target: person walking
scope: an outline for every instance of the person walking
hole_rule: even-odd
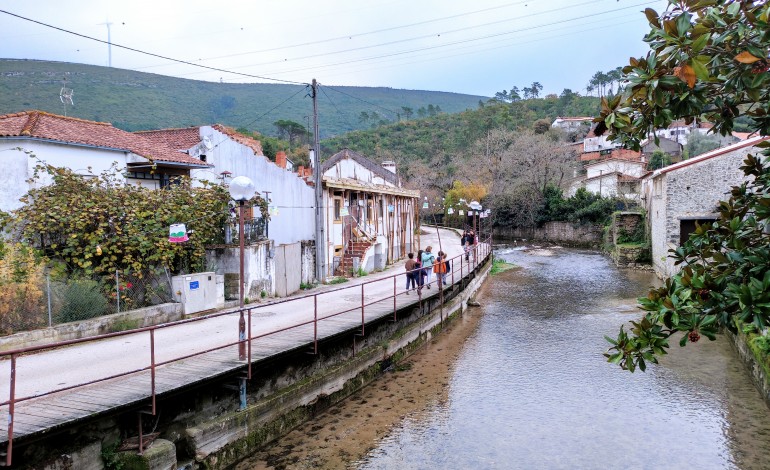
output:
[[[406,293],[408,296],[411,285],[411,290],[416,289],[417,277],[419,273],[417,270],[420,264],[414,259],[414,253],[409,252],[408,255],[408,259],[405,264],[406,276]]]
[[[426,275],[427,279],[427,288],[430,289],[431,287],[430,285],[432,281],[433,264],[435,260],[435,256],[432,252],[432,246],[428,246],[422,254],[421,260],[423,269]]]
[[[433,270],[437,277],[437,283],[440,287],[447,284],[445,279],[448,271],[447,266],[446,255],[443,251],[439,251],[437,256],[436,261],[433,266]]]
[[[465,261],[469,261],[470,252],[472,248],[473,242],[473,237],[467,229],[463,234],[461,240],[461,244],[464,248],[465,256]]]
[[[422,256],[424,252],[420,249],[417,254],[415,261],[415,267],[416,271],[414,271],[415,280],[417,281],[417,290],[418,294],[420,294],[424,284],[424,269],[422,269]]]

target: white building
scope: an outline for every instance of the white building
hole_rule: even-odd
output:
[[[383,162],[382,166],[351,150],[344,149],[322,163],[322,171],[325,213],[324,215],[328,274],[349,274],[353,266],[353,258],[358,258],[360,267],[369,273],[405,257],[407,253],[418,249],[415,235],[417,203],[419,199],[419,191],[402,188],[393,162]]]
[[[606,197],[621,197],[632,200],[639,200],[641,191],[640,178],[645,172],[645,163],[640,160],[630,160],[619,158],[608,158],[594,161],[585,166],[586,172],[584,176],[573,181],[568,192],[570,196],[575,194],[578,188],[583,187],[590,192]]]
[[[124,171],[118,176],[129,183],[151,188],[160,188],[171,183],[174,176],[189,175],[191,170],[208,169],[209,164],[134,134],[118,129],[107,123],[90,121],[38,111],[29,111],[0,116],[0,160],[3,164],[3,170],[0,174],[0,210],[9,211],[21,207],[19,199],[31,189],[27,180],[32,177],[35,166],[41,161],[56,167],[69,169],[80,175],[87,176],[98,175],[114,166]],[[42,179],[39,184],[48,184],[48,180]]]
[[[594,118],[592,117],[557,117],[553,122],[551,126],[555,128],[560,128],[566,132],[570,132],[579,130],[582,128],[587,130],[591,125]]]
[[[204,169],[192,170],[191,177],[195,180],[218,184],[223,182],[223,177],[247,176],[251,179],[262,196],[270,200],[271,214],[269,225],[269,237],[276,245],[296,243],[315,239],[314,190],[298,175],[286,169],[286,156],[274,163],[264,156],[260,142],[220,125],[205,126],[137,132],[136,134],[178,150],[211,167]],[[258,212],[254,212],[254,217],[259,216]]]
[[[680,269],[669,256],[669,250],[675,249],[686,241],[695,229],[696,223],[710,223],[718,218],[718,202],[728,198],[731,188],[742,183],[746,177],[740,167],[747,154],[760,151],[753,146],[769,138],[765,137],[753,137],[744,141],[708,152],[698,156],[657,170],[645,176],[642,184],[643,199],[648,215],[653,266],[657,274],[662,277],[670,277]]]

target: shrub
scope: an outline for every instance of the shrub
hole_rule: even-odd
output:
[[[96,281],[88,280],[75,280],[65,285],[62,297],[62,306],[57,316],[58,322],[68,322],[88,319],[100,316],[106,313],[108,305],[108,301],[102,293],[99,285]]]
[[[43,265],[35,256],[31,249],[21,244],[0,244],[0,334],[6,335],[17,331],[36,328],[45,325],[45,302],[44,293],[41,287],[44,281]]]

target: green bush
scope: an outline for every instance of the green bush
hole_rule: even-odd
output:
[[[62,298],[62,306],[57,317],[58,322],[68,322],[87,319],[97,317],[105,314],[108,306],[108,301],[102,293],[98,282],[90,280],[75,280],[65,286]]]

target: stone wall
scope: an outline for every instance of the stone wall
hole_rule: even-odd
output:
[[[613,214],[612,227],[613,244],[617,245],[624,242],[623,239],[625,238],[627,243],[628,237],[635,233],[639,227],[643,224],[644,218],[643,214],[636,212],[617,212]]]
[[[548,222],[542,227],[521,229],[523,228],[494,228],[494,238],[513,239],[522,239],[538,241],[544,241],[574,246],[595,247],[601,246],[603,231],[602,227],[597,225],[575,225],[569,222]]]
[[[740,330],[734,334],[728,330],[725,330],[725,334],[731,339],[732,343],[740,357],[750,370],[753,382],[762,396],[768,406],[770,406],[770,385],[768,372],[761,364],[762,358],[756,356],[752,350],[748,343],[748,337]]]
[[[757,152],[751,148],[744,148],[730,153],[699,162],[660,174],[652,179],[651,195],[652,199],[648,216],[650,220],[651,234],[652,261],[656,273],[662,277],[669,277],[676,273],[679,269],[668,256],[670,250],[679,246],[680,238],[680,226],[682,219],[715,218],[719,201],[728,198],[731,187],[743,183],[745,176],[739,168],[748,153]]]

